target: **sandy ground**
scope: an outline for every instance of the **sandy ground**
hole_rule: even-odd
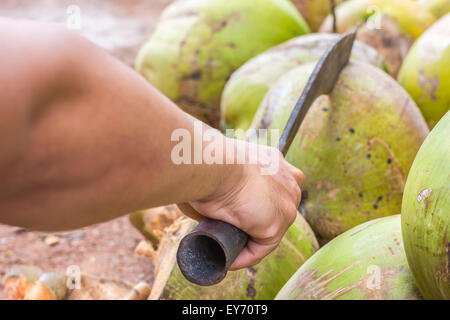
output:
[[[151,284],[153,277],[153,267],[150,260],[134,256],[134,248],[142,237],[128,222],[125,217],[102,224],[58,235],[58,243],[50,245],[45,242],[46,234],[0,225],[0,280],[8,268],[15,264],[29,264],[36,265],[47,271],[65,272],[70,265],[78,265],[82,272],[135,282],[145,280]],[[81,27],[78,31],[130,66],[141,44],[146,40],[155,24],[162,9],[169,4],[172,0],[0,0],[0,16],[21,19],[30,19],[53,22],[65,25],[74,26],[73,22],[79,21]],[[0,299],[4,299],[3,289],[0,284]],[[73,17],[78,11],[80,16]]]

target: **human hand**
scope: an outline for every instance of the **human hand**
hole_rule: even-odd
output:
[[[304,176],[302,172],[288,163],[277,149],[270,147],[252,144],[242,141],[227,139],[228,144],[233,144],[236,156],[241,152],[247,155],[257,154],[257,161],[251,162],[247,156],[243,164],[235,164],[230,166],[219,187],[210,195],[204,199],[188,203],[194,211],[184,205],[180,207],[185,214],[195,219],[200,220],[199,214],[206,217],[227,222],[244,231],[250,236],[246,246],[229,269],[234,270],[254,265],[276,248],[290,225],[294,222],[301,197],[301,186],[304,180]]]

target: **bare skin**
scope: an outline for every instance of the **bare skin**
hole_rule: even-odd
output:
[[[205,216],[228,222],[247,232],[251,239],[231,268],[237,269],[256,264],[266,255],[275,249],[285,232],[296,216],[304,177],[301,171],[287,163],[277,149],[259,146],[268,154],[267,161],[279,161],[278,171],[272,175],[260,175],[263,164],[223,165],[216,164],[176,165],[171,159],[171,151],[177,143],[170,140],[174,129],[184,128],[194,136],[194,118],[182,111],[135,72],[80,36],[55,25],[0,19],[0,137],[0,223],[19,226],[35,230],[49,231],[73,229],[112,219],[137,210],[173,203],[186,203],[181,207],[186,214],[197,219]],[[226,158],[234,156],[225,152],[225,146],[231,146],[237,151],[251,148],[250,144],[233,140],[220,135]]]

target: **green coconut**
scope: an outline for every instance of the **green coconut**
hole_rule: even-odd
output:
[[[304,172],[306,179],[302,189],[304,193],[302,213],[318,236],[325,242],[345,231],[366,221],[400,212],[403,190],[407,175],[417,152],[429,131],[423,117],[414,102],[397,82],[380,69],[368,64],[351,60],[342,72],[334,89],[330,95],[323,95],[316,100],[306,116],[302,125],[287,154],[286,159]],[[275,146],[291,112],[316,64],[310,63],[295,68],[280,78],[265,97],[248,132],[249,140]]]
[[[381,55],[386,62],[390,73],[394,76],[397,75],[402,62],[414,41],[429,27],[434,23],[435,19],[434,15],[428,10],[424,10],[423,7],[413,0],[350,0],[343,3],[336,7],[337,25],[337,31],[340,33],[350,31],[357,25],[365,21],[368,21],[360,29],[357,36],[358,39],[375,48]],[[330,15],[324,22],[320,29],[323,32],[332,32],[332,18]]]
[[[410,50],[403,64],[398,77],[398,81],[408,92],[415,101],[421,110],[430,128],[432,128],[450,108],[450,14],[447,14],[426,31],[414,44]]]
[[[296,66],[309,62],[319,60],[326,50],[331,45],[338,39],[339,35],[322,33],[324,34],[312,34],[298,37],[290,40],[280,45],[270,49],[248,61],[235,72],[227,83],[222,96],[221,108],[223,127],[233,129],[242,129],[243,131],[248,129],[258,108],[266,93],[279,77]],[[351,57],[353,59],[367,62],[381,68],[384,66],[382,59],[375,50],[360,42],[356,41],[354,45]],[[237,137],[242,137],[238,133]]]
[[[423,6],[429,10],[438,18],[439,18],[445,15],[450,12],[450,0],[417,0],[419,4]]]
[[[450,112],[447,113],[431,132],[420,149],[414,162],[406,183],[402,207],[402,229],[406,253],[411,270],[424,297],[428,299],[450,299],[450,168]]]
[[[299,215],[289,229],[276,250],[266,257],[256,266],[236,271],[230,271],[222,282],[214,286],[204,287],[192,284],[185,279],[175,262],[176,249],[181,238],[189,232],[195,224],[192,220],[185,218],[182,222],[169,228],[166,235],[161,242],[155,274],[155,279],[150,297],[150,299],[175,299],[200,300],[221,299],[228,300],[253,299],[257,300],[264,299],[273,299],[277,293],[286,282],[295,272],[318,248],[318,243],[312,231],[306,221]]]
[[[179,0],[170,5],[162,14],[159,22],[149,40],[142,47],[136,59],[135,68],[151,83],[186,111],[216,127],[219,123],[220,113],[220,97],[226,81],[232,73],[247,60],[273,46],[292,38],[309,32],[308,26],[294,6],[287,0]]]
[[[312,31],[317,31],[320,27],[323,21],[331,12],[331,0],[290,0],[297,8],[305,19]],[[344,1],[342,0],[335,0],[335,6]]]
[[[422,298],[407,263],[402,240],[400,214],[389,217],[376,219],[355,227],[334,239],[318,251],[305,263],[299,269],[276,296],[277,300],[307,300],[311,299],[340,300],[417,300]]]

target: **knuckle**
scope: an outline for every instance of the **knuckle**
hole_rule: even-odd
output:
[[[302,184],[303,183],[305,179],[305,175],[304,174],[301,170],[297,169],[296,171],[296,175],[297,181],[298,181]]]
[[[265,239],[271,239],[276,238],[279,232],[280,228],[277,223],[274,223],[272,224],[264,230],[263,237]]]
[[[297,208],[294,206],[293,205],[287,213],[287,220],[289,224],[289,226],[294,223],[295,220],[297,216]]]

